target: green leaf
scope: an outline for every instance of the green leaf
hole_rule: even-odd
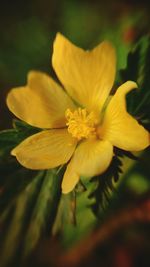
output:
[[[36,201],[36,198],[39,190],[39,186],[43,177],[43,172],[40,172],[34,179],[17,198],[16,201],[9,202],[8,209],[9,205],[13,205],[13,210],[14,210],[10,221],[7,226],[7,232],[5,229],[5,234],[2,238],[3,246],[1,252],[1,267],[5,266],[12,261],[13,261],[14,257],[17,256],[17,252],[22,241],[24,230],[26,227],[30,212],[34,201]]]
[[[60,186],[61,176],[58,176],[57,171],[58,170],[51,170],[46,172],[43,183],[39,192],[32,214],[26,233],[24,244],[24,257],[26,257],[35,247],[40,239],[45,237],[46,238],[50,233],[50,229],[54,219],[56,213],[58,202],[60,195]]]
[[[15,129],[4,130],[0,132],[0,157],[3,157],[8,156],[8,155],[12,149],[16,146],[22,141],[29,136],[39,132],[41,129],[34,127],[33,127],[29,125],[24,122],[18,120],[14,120],[13,124],[14,128]]]
[[[53,233],[54,235],[58,233],[56,232],[63,232],[66,224],[76,224],[76,201],[75,192],[73,192],[66,194],[62,194],[61,197],[58,209],[57,214],[53,227]]]
[[[13,121],[13,125],[15,129],[19,132],[23,132],[24,134],[24,135],[28,136],[32,134],[34,134],[40,131],[41,131],[41,129],[37,127],[32,126],[28,124],[27,123],[20,120],[14,119]]]
[[[95,196],[96,200],[96,202],[93,208],[93,209],[95,213],[98,217],[102,217],[103,212],[107,209],[109,205],[108,205],[115,189],[114,182],[115,184],[118,180],[122,171],[122,160],[123,154],[119,153],[120,151],[117,149],[115,149],[115,154],[110,165],[106,171],[101,175],[95,178],[97,180],[98,184],[98,185],[94,193],[92,194]]]
[[[51,230],[56,213],[59,200],[60,196],[60,186],[62,175],[63,174],[56,169],[55,170],[45,171],[41,171],[36,174],[19,194],[15,197],[8,201],[7,205],[5,209],[1,214],[0,220],[1,224],[1,228],[3,229],[0,239],[2,243],[1,260],[1,267],[7,266],[7,264],[12,265],[14,261],[16,266],[22,266],[22,261],[24,262],[40,241],[41,239],[46,238],[51,235]],[[18,183],[20,182],[18,176]],[[7,198],[7,192],[5,192],[6,196]],[[29,178],[29,175],[25,178]],[[21,172],[20,175],[21,178]]]
[[[127,99],[127,105],[129,113],[130,113],[134,116],[149,130],[150,128],[150,74],[150,65],[149,61],[150,55],[150,37],[148,36],[143,36],[139,41],[133,48],[129,54],[128,57],[128,61],[126,69],[122,70],[121,73],[122,81],[124,82],[128,80],[132,80],[138,83],[139,89],[128,94]]]
[[[37,172],[29,170],[24,168],[17,162],[16,158],[11,156],[10,154],[11,150],[15,147],[22,141],[29,136],[36,133],[40,131],[40,129],[31,126],[23,122],[15,119],[13,123],[14,129],[5,130],[0,132],[0,187],[0,211],[2,212],[8,204],[15,197],[25,188],[35,175]]]
[[[13,148],[21,141],[20,139],[20,135],[19,135],[17,130],[13,129],[9,129],[11,130],[5,130],[0,132],[0,155],[1,157],[5,156],[9,154],[12,148]]]

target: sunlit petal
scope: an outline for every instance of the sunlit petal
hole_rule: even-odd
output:
[[[28,76],[28,85],[23,87],[17,88],[12,89],[9,93],[7,97],[7,104],[11,112],[15,114],[15,116],[28,123],[34,126],[42,128],[56,128],[63,127],[66,121],[65,118],[65,110],[68,108],[74,109],[74,105],[72,101],[66,94],[60,86],[52,79],[47,75],[39,72],[31,71]]]
[[[19,145],[14,149],[12,151],[12,155],[16,156],[17,160],[24,166],[27,168],[34,169],[44,169],[53,168],[65,163],[69,160],[72,155],[74,151],[76,146],[76,142],[72,137],[67,131],[66,129],[61,129],[57,130],[46,130],[32,136],[26,139]]]
[[[127,112],[126,107],[126,94],[131,90],[137,87],[136,83],[132,82],[133,81],[129,81],[120,86],[115,94],[112,98],[107,108],[106,113],[104,119],[104,123],[101,130],[100,134],[102,138],[109,141],[115,146],[122,149],[132,151],[137,151],[141,150],[145,148],[149,145],[149,137],[148,133],[144,128],[144,127],[139,124],[136,119],[135,119]]]
[[[81,143],[77,148],[65,172],[62,184],[62,189],[63,193],[67,193],[71,191],[75,186],[78,181],[80,176],[91,177],[102,173],[106,170],[110,163],[112,159],[113,155],[113,148],[111,144],[109,142],[105,141],[101,141],[93,139],[91,139]]]
[[[103,42],[91,51],[86,51],[74,45],[61,34],[57,34],[54,44],[54,50],[52,59],[52,63],[58,77],[64,86],[70,96],[82,105],[90,110],[94,111],[95,110],[99,112],[109,94],[111,89],[114,82],[116,65],[116,57],[114,49],[109,42]]]

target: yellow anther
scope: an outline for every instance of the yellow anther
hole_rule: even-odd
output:
[[[95,128],[97,121],[95,116],[93,112],[88,113],[86,109],[84,109],[78,108],[78,109],[72,112],[70,109],[67,109],[65,114],[66,116],[67,121],[66,125],[68,126],[68,132],[72,134],[72,136],[80,140],[84,138],[88,138],[95,135],[96,134],[96,130]]]

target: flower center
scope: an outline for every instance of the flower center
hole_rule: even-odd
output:
[[[65,114],[66,116],[67,121],[66,125],[68,126],[68,132],[72,134],[72,136],[80,140],[83,138],[88,138],[96,135],[96,127],[97,121],[96,117],[93,112],[88,113],[86,109],[84,109],[78,108],[78,109],[72,112],[70,109],[67,109]]]

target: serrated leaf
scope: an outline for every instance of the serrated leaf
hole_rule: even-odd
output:
[[[115,154],[110,165],[106,171],[102,174],[99,176],[95,177],[98,183],[96,190],[91,194],[95,196],[96,200],[96,202],[93,208],[93,209],[95,213],[98,217],[101,217],[104,211],[108,206],[110,200],[115,190],[115,186],[114,185],[118,180],[122,171],[122,159],[123,153],[122,155],[119,150],[119,156],[118,154],[118,150],[116,148],[115,150]]]

